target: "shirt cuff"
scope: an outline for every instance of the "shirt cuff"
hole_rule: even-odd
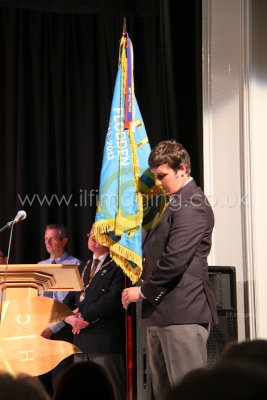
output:
[[[61,321],[55,324],[50,326],[50,330],[51,329],[53,333],[56,333],[65,326],[65,325],[64,321]]]
[[[140,295],[142,298],[142,299],[146,299],[146,298],[143,294],[141,290],[141,287],[139,287],[139,291]]]

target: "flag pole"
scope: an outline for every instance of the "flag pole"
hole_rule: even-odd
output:
[[[131,309],[130,305],[125,311],[125,317],[126,339],[126,368],[127,396],[127,400],[134,400],[134,391],[133,368],[133,331]],[[123,22],[123,30],[122,34],[124,35],[127,31],[126,21],[126,17],[124,17]],[[129,287],[130,283],[129,279],[125,275],[125,288]]]
[[[126,21],[126,17],[124,17],[123,24],[123,33],[121,34],[125,34],[127,32]]]
[[[132,317],[131,312],[132,306],[130,305],[125,311],[126,336],[126,372],[127,394],[127,400],[133,400],[134,398],[134,388],[133,365],[133,334]],[[125,288],[129,287],[130,285],[129,279],[125,276]]]

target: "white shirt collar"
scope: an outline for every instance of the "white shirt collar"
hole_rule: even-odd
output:
[[[94,275],[99,271],[104,262],[106,258],[109,253],[110,252],[107,252],[105,253],[98,257],[98,258],[94,256],[96,255],[93,255],[93,260],[97,258],[100,261],[99,262],[95,271],[95,274]]]
[[[193,177],[190,177],[187,182],[186,182],[184,186],[188,185],[187,184],[193,180]]]
[[[98,257],[98,258],[100,261],[98,265],[99,268],[103,263],[109,253],[108,250],[107,252]],[[94,254],[93,256],[93,259],[96,259],[97,257],[96,258]]]

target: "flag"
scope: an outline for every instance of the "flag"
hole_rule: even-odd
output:
[[[94,226],[94,235],[97,241],[103,245],[109,247],[110,255],[116,263],[130,279],[134,285],[140,277],[142,272],[142,223],[144,213],[143,209],[144,195],[148,195],[155,182],[154,175],[148,170],[148,157],[150,153],[150,148],[143,120],[135,97],[133,71],[133,50],[131,41],[127,32],[122,35],[120,43],[118,69],[111,108],[109,125],[106,137],[101,171],[98,208]]]

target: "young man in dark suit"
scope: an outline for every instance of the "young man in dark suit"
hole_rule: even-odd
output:
[[[89,360],[95,362],[106,368],[111,378],[114,385],[117,400],[126,400],[126,372],[124,359],[125,343],[125,325],[124,312],[121,302],[121,294],[125,286],[125,279],[122,271],[109,256],[109,249],[96,241],[94,237],[93,228],[88,236],[88,247],[93,253],[93,258],[84,265],[79,266],[84,288],[82,292],[70,292],[64,303],[74,310],[74,315],[65,318],[65,322],[72,325],[72,331],[74,334],[74,344],[81,349],[82,353],[74,355],[74,362]]]
[[[143,320],[147,328],[148,355],[150,364],[153,388],[155,400],[164,399],[168,393],[183,377],[188,371],[205,366],[207,358],[206,344],[208,336],[208,330],[210,322],[217,322],[216,307],[211,285],[209,281],[207,259],[211,246],[211,239],[214,222],[213,212],[207,199],[202,191],[191,177],[190,157],[182,145],[173,140],[160,142],[152,151],[149,158],[149,165],[151,170],[162,185],[169,202],[158,224],[148,231],[143,241],[144,271],[144,282],[141,287],[128,288],[123,291],[122,300],[125,309],[131,302],[143,299]]]

